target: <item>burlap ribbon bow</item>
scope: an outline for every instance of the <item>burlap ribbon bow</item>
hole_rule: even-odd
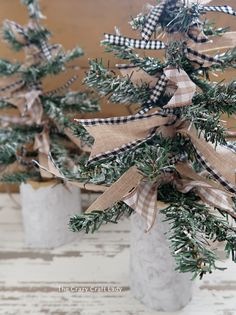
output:
[[[151,114],[137,115],[104,119],[84,120],[78,120],[95,139],[95,142],[89,160],[93,162],[116,155],[136,147],[157,133],[161,134],[165,137],[173,136],[179,133],[185,137],[190,139],[195,149],[197,158],[209,173],[213,179],[208,179],[201,175],[196,173],[189,164],[178,162],[175,167],[176,171],[172,174],[164,173],[153,182],[148,182],[144,175],[140,173],[136,167],[132,167],[102,195],[89,207],[88,212],[96,210],[105,210],[121,200],[125,202],[146,219],[147,223],[147,231],[151,228],[154,222],[157,211],[157,190],[159,186],[170,181],[179,191],[185,193],[192,190],[207,204],[221,209],[227,211],[232,211],[233,207],[232,197],[236,194],[235,176],[236,164],[236,154],[226,147],[219,145],[215,148],[211,143],[206,142],[203,136],[199,137],[194,127],[188,121],[176,120],[173,115],[162,117],[161,113],[157,111]]]

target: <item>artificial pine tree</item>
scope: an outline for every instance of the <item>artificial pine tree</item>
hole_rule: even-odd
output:
[[[91,139],[84,130],[73,123],[71,117],[77,114],[96,111],[100,108],[97,102],[88,92],[70,91],[70,87],[77,79],[78,67],[70,63],[83,55],[82,49],[77,47],[71,51],[65,51],[60,44],[49,44],[51,32],[39,23],[45,18],[41,13],[38,0],[22,0],[21,2],[28,8],[29,16],[29,21],[26,26],[22,26],[12,21],[6,20],[3,26],[3,37],[15,51],[25,50],[25,59],[23,63],[0,59],[0,108],[5,110],[0,117],[0,158],[1,172],[0,181],[5,182],[21,182],[29,179],[40,180],[50,177],[49,173],[35,167],[33,160],[38,161],[43,167],[48,168],[48,163],[55,163],[61,172],[72,173],[77,161],[81,145],[90,143]],[[49,77],[52,79],[57,75],[68,70],[75,72],[73,77],[54,90],[45,91],[44,79]],[[14,113],[10,115],[5,113],[11,112],[11,108],[15,108]],[[75,133],[80,139],[74,137]]]
[[[115,34],[105,34],[104,44],[107,50],[127,63],[117,65],[121,75],[105,67],[101,61],[91,61],[90,68],[85,83],[113,102],[127,104],[137,103],[141,107],[135,115],[102,119],[78,120],[79,124],[85,127],[95,140],[87,166],[80,169],[81,178],[85,181],[98,183],[110,186],[89,208],[85,214],[72,217],[69,224],[73,231],[96,232],[105,222],[117,223],[123,215],[130,215],[135,211],[145,218],[147,225],[147,230],[151,229],[160,211],[171,225],[170,235],[171,250],[180,272],[189,272],[201,277],[217,268],[217,254],[210,248],[210,243],[215,241],[224,243],[226,252],[236,262],[236,211],[235,204],[236,190],[235,175],[236,163],[235,146],[226,141],[226,130],[221,120],[221,114],[236,114],[236,81],[213,83],[211,74],[234,67],[236,62],[235,33],[225,33],[226,29],[215,29],[208,22],[201,19],[207,12],[218,12],[235,16],[236,14],[230,6],[207,6],[180,0],[162,0],[146,14],[140,14],[130,22],[132,28],[141,33],[141,38],[135,39],[122,36],[119,32]],[[228,47],[227,51],[211,57],[207,52],[214,48],[216,41],[219,48]],[[165,58],[149,57],[148,50],[156,51],[165,50]],[[145,55],[138,55],[137,50],[146,50]],[[158,39],[150,39],[155,34]],[[221,36],[218,42],[216,36]]]

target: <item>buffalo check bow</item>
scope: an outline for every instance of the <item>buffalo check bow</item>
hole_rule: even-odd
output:
[[[177,0],[162,0],[158,5],[153,7],[148,15],[141,34],[142,34],[142,39],[148,42],[155,31],[157,27],[157,25],[161,23],[161,17],[165,18],[165,14],[169,11],[167,10],[171,11],[175,10],[184,5],[183,1]],[[232,7],[226,5],[224,6],[203,6],[199,5],[199,8],[200,12],[216,12],[225,13],[231,15],[236,15],[236,13],[232,8]],[[199,25],[196,25],[198,26],[192,24],[188,33],[189,37],[195,41],[198,42],[203,42],[207,40],[207,37],[202,34],[201,39],[195,36],[194,37],[193,31],[194,32],[198,31],[196,30]]]

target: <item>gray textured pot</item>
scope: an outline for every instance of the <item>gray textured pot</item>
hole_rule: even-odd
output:
[[[145,233],[146,224],[143,218],[137,214],[131,215],[131,236],[130,269],[130,284],[131,290],[134,296],[149,308],[159,311],[176,311],[181,309],[188,304],[192,296],[192,283],[190,274],[185,274],[175,271],[176,264],[174,259],[171,254],[168,244],[167,236],[165,234],[169,229],[169,224],[166,222],[162,222],[164,216],[159,213],[156,222],[151,230],[147,233]]]
[[[67,187],[61,184],[56,184],[53,181],[48,183],[37,183],[33,182],[26,184],[21,184],[20,188],[22,211],[24,231],[24,235],[26,246],[33,248],[54,248],[72,241],[77,238],[77,234],[68,230],[69,217],[75,214],[81,212],[81,196],[80,189],[71,185]]]

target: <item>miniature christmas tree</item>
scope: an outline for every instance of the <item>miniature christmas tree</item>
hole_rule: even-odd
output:
[[[81,113],[97,111],[99,108],[96,100],[90,97],[89,93],[77,91],[73,92],[69,90],[71,85],[77,80],[78,67],[74,66],[71,62],[84,54],[79,46],[71,51],[64,51],[62,45],[49,43],[50,33],[40,22],[44,17],[40,11],[38,0],[22,0],[23,4],[27,6],[29,13],[29,22],[27,26],[22,26],[12,21],[6,20],[3,27],[3,37],[15,51],[25,50],[25,59],[23,63],[18,62],[14,63],[7,60],[0,60],[0,108],[5,110],[0,116],[1,132],[0,149],[1,181],[6,182],[20,182],[29,179],[41,180],[52,176],[42,169],[37,169],[32,161],[35,160],[45,168],[49,168],[49,163],[54,163],[61,172],[71,173],[77,162],[76,160],[81,146],[89,144],[91,139],[83,128],[76,126],[71,117]],[[44,91],[44,79],[50,76],[51,78],[68,70],[74,71],[75,75],[62,85],[52,91]]]
[[[231,260],[236,261],[236,231],[233,223],[236,219],[235,203],[236,185],[235,180],[236,158],[236,147],[226,141],[226,130],[221,120],[221,114],[231,115],[236,113],[235,99],[236,83],[213,82],[210,74],[234,67],[236,62],[235,33],[225,33],[226,29],[215,29],[207,22],[202,22],[201,17],[208,12],[215,12],[236,15],[230,6],[208,6],[197,4],[187,4],[180,0],[160,0],[147,14],[140,14],[131,21],[132,28],[141,32],[141,39],[128,38],[118,34],[106,34],[103,43],[106,47],[106,51],[114,53],[116,57],[125,60],[125,64],[117,65],[121,75],[105,68],[102,62],[91,61],[91,67],[85,80],[86,84],[114,102],[128,104],[136,103],[140,105],[139,111],[134,115],[101,119],[78,120],[79,124],[85,127],[95,140],[87,166],[84,166],[84,177],[89,183],[96,179],[99,183],[109,186],[104,193],[92,204],[84,215],[79,215],[71,218],[70,225],[73,231],[95,232],[102,224],[110,222],[117,223],[123,215],[129,215],[135,211],[145,218],[148,231],[152,226],[159,211],[163,213],[171,225],[170,237],[172,253],[176,259],[179,272],[191,272],[196,276],[202,276],[218,268],[216,264],[217,256],[210,246],[211,241],[224,242],[226,254],[233,256]],[[165,59],[146,56],[149,50],[156,51],[165,50]],[[219,50],[224,47],[228,50],[215,56],[209,55],[208,51]],[[144,56],[138,54],[136,50],[147,51]],[[154,34],[158,35],[157,39],[150,39]]]

